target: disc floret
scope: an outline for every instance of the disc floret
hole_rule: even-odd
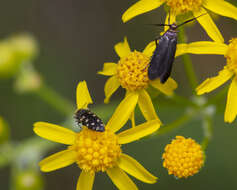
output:
[[[77,134],[75,145],[70,146],[69,149],[73,149],[77,154],[77,161],[76,161],[79,167],[83,170],[90,172],[94,172],[105,171],[110,168],[111,168],[116,165],[116,162],[122,152],[119,144],[118,143],[118,139],[116,135],[108,130],[104,132],[99,132],[91,130],[85,127]]]
[[[173,174],[175,177],[180,178],[186,178],[193,175],[197,173],[203,165],[204,163],[204,155],[201,146],[192,139],[191,138],[187,138],[187,139],[181,136],[176,136],[176,139],[172,140],[171,144],[166,145],[164,154],[163,154],[162,158],[164,159],[163,166],[163,167],[167,168],[169,175]]]
[[[148,80],[147,69],[147,64],[148,66],[150,60],[148,56],[140,52],[136,51],[132,52],[127,56],[125,57],[122,57],[118,63],[117,72],[117,76],[120,82],[121,86],[129,91],[134,91],[146,88],[148,86],[149,78]]]

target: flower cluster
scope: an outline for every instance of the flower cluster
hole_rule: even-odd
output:
[[[172,140],[171,144],[168,144],[165,148],[165,152],[162,157],[164,160],[163,165],[169,172],[169,174],[172,174],[178,178],[186,178],[193,175],[197,173],[203,165],[204,161],[204,158],[203,151],[200,145],[195,142],[194,140],[189,138],[187,139],[181,136],[176,136],[176,140]]]
[[[62,144],[68,145],[67,149],[50,156],[42,160],[39,164],[41,171],[48,172],[59,169],[75,163],[82,171],[78,179],[77,186],[77,190],[92,189],[95,175],[98,172],[106,172],[118,189],[137,189],[135,183],[128,177],[127,173],[141,181],[147,183],[156,183],[157,178],[148,171],[140,164],[136,160],[124,153],[121,145],[136,141],[157,131],[164,122],[158,117],[155,109],[154,104],[149,92],[150,87],[171,99],[175,95],[174,90],[178,87],[177,82],[169,76],[166,82],[160,79],[160,75],[154,80],[150,78],[148,69],[151,64],[151,59],[155,57],[160,63],[159,67],[164,67],[170,76],[173,58],[185,54],[214,54],[223,55],[227,60],[223,70],[219,72],[218,76],[206,79],[203,83],[196,87],[197,95],[201,95],[212,91],[223,84],[230,79],[232,79],[228,92],[226,109],[224,120],[227,122],[233,122],[237,115],[237,76],[237,37],[230,40],[229,45],[225,45],[223,36],[213,21],[206,9],[218,14],[235,19],[237,20],[237,8],[223,0],[140,0],[130,7],[122,16],[122,20],[126,22],[136,16],[157,8],[165,3],[169,9],[164,26],[165,28],[163,35],[173,35],[175,40],[176,32],[174,26],[180,26],[175,23],[177,16],[191,12],[213,41],[205,41],[189,43],[181,43],[171,47],[176,49],[172,52],[166,46],[162,46],[163,41],[157,42],[151,42],[145,47],[143,51],[131,50],[127,38],[114,46],[115,51],[118,55],[120,59],[115,62],[104,62],[103,69],[97,73],[109,77],[105,84],[104,88],[105,96],[104,103],[109,103],[110,99],[120,86],[126,91],[123,99],[118,106],[109,120],[106,124],[98,117],[89,110],[88,105],[93,103],[85,81],[79,82],[76,92],[76,96],[77,108],[75,114],[80,113],[77,117],[77,124],[82,126],[80,132],[75,132],[61,126],[45,122],[36,122],[34,125],[34,132],[41,137]],[[170,144],[165,147],[165,151],[162,157],[164,159],[163,166],[167,168],[169,175],[173,174],[176,178],[186,178],[199,172],[204,163],[204,148],[190,138],[185,138],[181,136],[177,136]],[[136,124],[136,114],[135,109],[138,106],[146,122],[140,124]],[[130,118],[132,126],[125,130],[120,131],[122,127],[126,125]],[[197,102],[195,105],[200,110],[202,107]],[[163,63],[169,64],[167,69]],[[160,55],[166,55],[164,59]],[[102,131],[99,127],[104,127]]]

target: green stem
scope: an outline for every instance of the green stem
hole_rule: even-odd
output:
[[[183,107],[187,106],[186,107],[190,106],[191,107],[197,107],[197,106],[193,101],[186,97],[180,96],[176,94],[175,93],[172,97],[172,100],[177,103],[182,105]]]
[[[181,56],[183,57],[182,58],[184,65],[185,70],[191,87],[192,87],[192,90],[195,91],[195,87],[196,88],[198,84],[198,80],[193,67],[192,61],[190,57],[190,55],[186,54]],[[186,35],[185,32],[184,27],[181,27],[179,31],[179,39],[181,43],[187,43]]]
[[[203,119],[203,126],[204,138],[202,142],[202,146],[203,150],[206,150],[207,147],[212,137],[213,128],[212,130],[213,122],[211,116],[207,115],[205,115]]]
[[[222,98],[226,96],[229,86],[228,85],[226,86],[220,91],[215,95],[211,97],[208,101],[204,106],[207,106],[212,104],[216,104],[220,102],[220,100],[224,99]]]
[[[1,144],[0,149],[0,168],[4,167],[4,166],[8,165],[9,162],[11,162],[14,155],[13,154],[14,150],[14,146],[9,142],[3,144]]]
[[[42,84],[40,88],[39,88],[35,91],[34,92],[47,103],[57,110],[57,111],[66,116],[71,115],[75,108],[73,106],[70,102],[62,97],[56,92],[52,89],[44,84]]]
[[[195,114],[190,113],[190,114],[185,113],[187,114],[185,114],[176,120],[169,124],[165,126],[158,130],[159,131],[155,134],[158,135],[162,135],[167,133],[182,126],[186,123],[190,121],[194,115]]]

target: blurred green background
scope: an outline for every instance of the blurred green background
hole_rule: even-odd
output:
[[[77,83],[82,80],[86,80],[94,102],[94,106],[102,104],[104,96],[103,86],[107,78],[96,74],[98,70],[102,69],[104,62],[117,62],[119,58],[114,51],[113,46],[127,36],[132,49],[141,50],[158,35],[161,30],[145,25],[152,23],[164,23],[165,15],[163,7],[137,17],[126,24],[121,23],[121,14],[136,1],[130,1],[124,0],[116,1],[102,0],[98,1],[62,0],[24,0],[20,1],[12,0],[0,1],[0,39],[4,39],[10,35],[25,32],[31,33],[39,43],[40,52],[33,65],[42,75],[46,83],[66,98],[75,103],[75,91]],[[165,145],[171,141],[176,135],[191,137],[201,143],[202,137],[201,121],[195,120],[166,135],[148,139],[123,146],[124,151],[135,158],[160,179],[157,184],[150,185],[134,180],[140,189],[191,189],[195,190],[202,189],[237,189],[236,170],[237,153],[236,149],[237,139],[237,125],[236,121],[229,125],[224,123],[223,118],[225,99],[220,102],[221,107],[214,120],[214,134],[206,152],[207,158],[205,166],[197,175],[185,180],[177,180],[173,176],[169,176],[163,167],[161,158]],[[11,138],[17,143],[33,135],[32,124],[36,121],[46,121],[59,124],[64,121],[64,117],[36,96],[32,94],[17,95],[13,88],[14,79],[0,80],[0,113],[8,122],[11,128]],[[76,189],[76,182],[80,172],[76,165],[56,171],[43,174],[45,182],[45,190],[54,189]],[[208,76],[214,76],[225,64],[224,56],[204,55],[199,56],[195,55],[192,59],[201,82]],[[158,96],[156,106],[158,115],[165,124],[174,120],[184,112],[183,107],[176,105],[166,105],[166,99]],[[172,76],[179,84],[178,94],[189,96],[191,91],[188,85],[181,59],[179,58],[175,61]],[[216,17],[216,22],[226,41],[236,36],[237,22],[232,19],[221,17]],[[188,41],[210,40],[198,23],[187,27]],[[96,176],[94,189],[117,189],[105,174],[101,173]],[[0,189],[6,190],[10,188],[10,167],[0,168]],[[112,100],[120,100],[124,93],[121,88],[112,98]],[[60,146],[60,148],[52,150],[48,155],[65,147]],[[112,113],[115,107],[108,106]],[[236,0],[231,3],[237,6]]]

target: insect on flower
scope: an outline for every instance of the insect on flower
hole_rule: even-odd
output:
[[[174,60],[176,51],[177,41],[177,29],[181,26],[194,20],[201,16],[205,15],[206,13],[196,17],[188,20],[178,25],[176,23],[170,24],[170,19],[169,17],[168,24],[153,24],[156,26],[168,26],[169,28],[163,35],[158,38],[155,39],[156,44],[156,48],[149,64],[148,71],[148,76],[150,80],[155,80],[153,79],[160,78],[160,83],[165,83],[169,77],[171,73],[172,67]],[[157,42],[159,39],[159,43]]]
[[[105,131],[105,127],[103,121],[96,115],[88,109],[78,109],[74,116],[78,125],[80,125],[80,124],[85,126],[92,130],[99,132],[103,132]]]

